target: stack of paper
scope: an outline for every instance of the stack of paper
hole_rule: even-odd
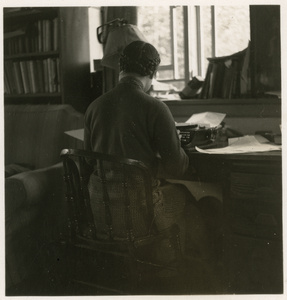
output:
[[[183,126],[194,125],[194,124],[207,127],[208,128],[214,128],[219,126],[225,117],[227,115],[223,113],[211,112],[204,112],[202,113],[197,113],[192,115],[188,120],[183,123],[178,123],[175,125],[179,126]]]
[[[211,154],[231,154],[238,153],[259,152],[263,152],[281,150],[283,146],[279,145],[275,145],[271,143],[266,139],[263,137],[258,135],[254,136],[247,135],[245,136],[236,138],[232,138],[228,140],[229,145],[226,147],[221,148],[205,149],[204,150],[199,148],[200,147],[195,147],[198,152],[206,153]]]
[[[185,122],[188,123],[195,124],[204,125],[208,127],[215,127],[219,126],[221,122],[222,122],[226,115],[227,114],[212,112],[205,112],[201,113],[194,114]]]

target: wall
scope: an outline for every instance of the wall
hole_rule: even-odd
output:
[[[170,109],[175,121],[182,122],[186,121],[192,114],[208,111],[213,112],[220,112],[226,114],[225,121],[226,125],[234,129],[239,131],[243,134],[253,134],[257,131],[262,130],[267,131],[271,131],[274,133],[280,133],[279,125],[281,124],[281,99],[265,98],[267,99],[223,99],[201,100],[192,99],[190,100],[168,100],[164,101]]]
[[[90,53],[90,71],[92,72],[96,71],[94,69],[94,60],[98,60],[102,58],[103,56],[103,49],[102,44],[99,43],[97,37],[97,29],[101,24],[101,16],[100,7],[90,7],[89,10],[89,33]]]

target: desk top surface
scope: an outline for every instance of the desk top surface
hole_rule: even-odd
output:
[[[239,153],[233,154],[210,154],[202,153],[195,151],[193,151],[185,150],[187,154],[190,158],[201,157],[209,157],[213,159],[217,159],[222,160],[222,159],[227,160],[267,160],[271,161],[273,160],[278,161],[282,159],[282,151],[278,151],[260,152],[255,152],[243,153],[237,154]]]

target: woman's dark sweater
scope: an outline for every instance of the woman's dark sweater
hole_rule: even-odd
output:
[[[183,175],[188,167],[189,161],[188,157],[181,147],[174,120],[168,107],[162,102],[152,97],[144,92],[142,84],[139,80],[133,77],[123,77],[115,88],[93,101],[88,108],[85,115],[85,132],[84,141],[85,149],[93,151],[117,155],[128,158],[139,160],[143,162],[157,173],[159,168],[165,175],[159,177],[171,177]]]

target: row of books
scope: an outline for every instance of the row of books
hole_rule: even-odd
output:
[[[4,51],[5,55],[14,55],[28,53],[54,51],[58,51],[59,35],[59,22],[57,17],[53,19],[46,19],[38,20],[27,25],[23,28],[18,29],[13,31],[4,33]]]
[[[224,98],[226,99],[239,98],[249,93],[250,88],[249,59],[249,46],[247,48],[241,51],[229,56],[220,57],[208,58],[209,63],[208,66],[204,82],[200,96],[200,98],[206,99],[219,98]]]
[[[61,91],[60,82],[60,73],[59,58],[46,58],[48,59],[36,60],[16,61],[8,60],[4,62],[4,92],[7,94],[26,94],[49,93],[56,93]]]

